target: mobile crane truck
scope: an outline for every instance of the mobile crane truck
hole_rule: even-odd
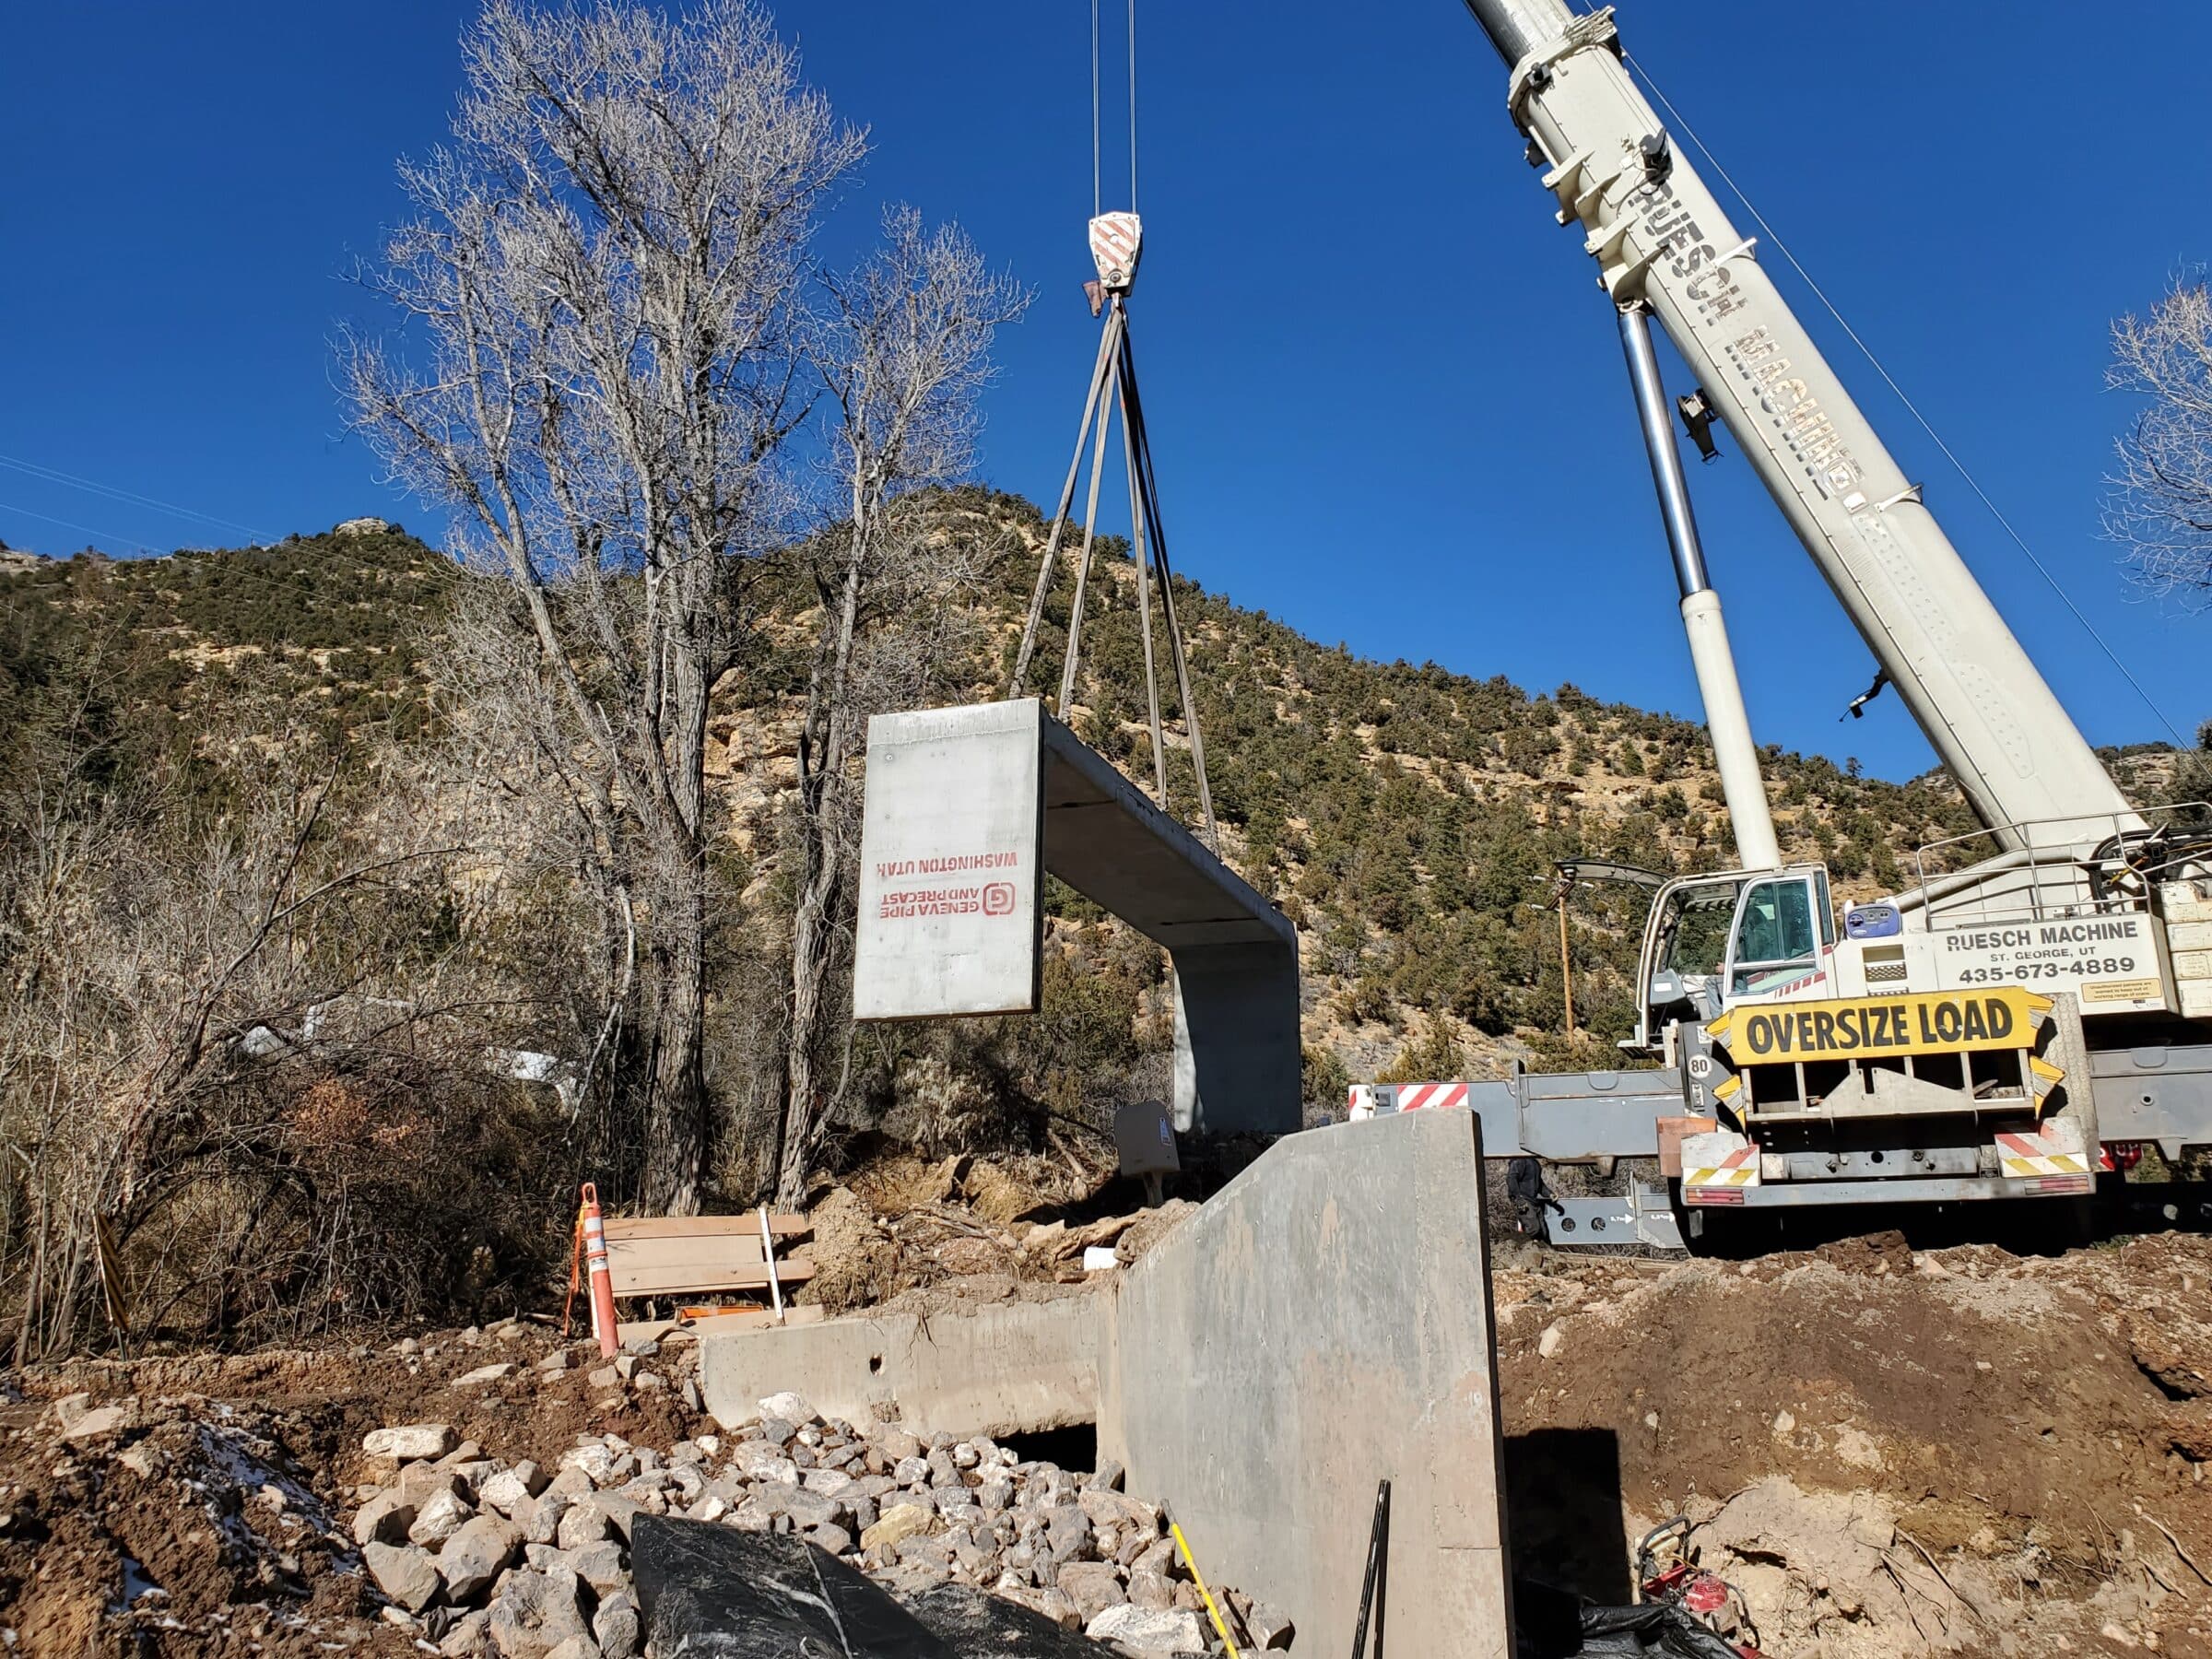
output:
[[[1465,1104],[1480,1113],[1488,1155],[1586,1165],[1657,1157],[1665,1187],[1632,1179],[1623,1197],[1568,1198],[1555,1206],[1558,1242],[1681,1245],[1713,1210],[2088,1195],[2100,1171],[2155,1145],[2171,1165],[2212,1143],[2212,837],[2201,803],[2139,810],[2127,803],[1909,481],[1630,76],[1610,7],[1579,15],[1560,0],[1465,0],[1509,67],[1508,107],[1563,227],[1578,228],[1615,310],[1682,597],[1681,607],[1742,868],[1669,880],[1655,893],[1638,962],[1639,1020],[1622,1049],[1657,1067],[1484,1082],[1355,1087],[1353,1113]],[[1678,406],[1695,439],[1715,419],[1731,432],[1970,804],[1985,832],[1922,850],[1914,886],[1837,915],[1825,866],[1781,860],[1717,596],[1708,578],[1649,326],[1655,318],[1700,383]]]

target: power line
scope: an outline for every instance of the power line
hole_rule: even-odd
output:
[[[9,502],[0,501],[0,511],[6,511],[120,544],[159,556],[158,550],[148,545],[112,532],[39,512]]]
[[[205,567],[223,581],[239,578],[281,589],[328,606],[343,603],[335,596],[290,578],[259,569],[244,561],[244,555],[258,551],[275,552],[287,544],[272,543],[251,548],[224,550],[224,563]],[[38,512],[1,500],[0,511],[15,512],[138,549],[157,559],[183,559],[184,553],[169,553],[110,531]],[[429,575],[433,581],[446,572],[431,548],[432,565],[399,571],[351,554],[337,555],[353,561],[361,570],[379,576]],[[303,649],[288,639],[278,641],[297,649]],[[337,553],[335,547],[324,547],[322,552]]]
[[[0,465],[43,480],[88,491],[125,503],[153,509],[217,527],[241,531],[265,542],[270,538],[256,527],[62,471],[42,464],[0,453]]]
[[[253,547],[275,548],[283,541],[254,527],[76,475],[42,464],[0,453],[0,464],[41,480],[88,491],[120,502],[155,508],[217,527],[241,531],[253,538]],[[91,535],[159,557],[165,556],[164,550],[144,541],[36,512],[29,509],[0,504],[7,510]],[[388,574],[388,568],[331,542],[320,549],[323,555],[376,575]],[[286,584],[306,594],[313,592],[294,582]],[[269,579],[247,568],[251,574]]]
[[[1681,130],[1902,405],[2148,710],[2182,748],[2190,747],[2179,729],[2103,637],[2053,574],[1826,293],[1640,63],[1624,53],[1623,61],[1638,75]]]

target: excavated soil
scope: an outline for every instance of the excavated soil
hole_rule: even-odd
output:
[[[1630,1600],[1633,1539],[1669,1516],[1688,1515],[1701,1561],[1735,1585],[1766,1654],[1845,1659],[2153,1652],[2212,1657],[2212,1240],[2166,1235],[2033,1258],[1983,1245],[1916,1252],[1892,1234],[1743,1263],[1581,1257],[1519,1246],[1500,1250],[1493,1273],[1512,1538],[1519,1573],[1615,1604]],[[573,1343],[567,1371],[538,1368],[561,1341],[543,1313],[470,1332],[385,1331],[313,1350],[72,1363],[0,1376],[0,1642],[36,1655],[399,1653],[413,1651],[365,1587],[344,1521],[357,1484],[371,1476],[360,1436],[388,1424],[440,1420],[497,1456],[552,1462],[584,1431],[667,1445],[705,1425],[687,1405],[688,1350],[665,1350],[661,1389],[593,1383],[596,1350]],[[1190,1206],[1142,1218],[1055,1208],[994,1173],[916,1164],[860,1193],[818,1202],[818,1255],[845,1274],[838,1301],[912,1303],[1086,1292],[1100,1282],[1078,1266],[1086,1241],[1132,1260]],[[123,1406],[121,1427],[70,1440],[67,1424],[109,1403]],[[460,1374],[502,1361],[518,1370],[489,1385],[455,1386]]]
[[[643,1443],[671,1444],[705,1422],[687,1406],[679,1381],[653,1392],[591,1382],[601,1359],[590,1343],[564,1345],[550,1325],[521,1320],[483,1331],[422,1333],[382,1345],[122,1361],[85,1360],[8,1374],[0,1404],[0,1646],[16,1653],[85,1659],[106,1656],[417,1653],[410,1638],[382,1623],[346,1525],[356,1485],[388,1471],[362,1454],[362,1436],[386,1425],[434,1419],[503,1456],[553,1463],[580,1432],[617,1432]],[[502,1361],[517,1369],[495,1382],[456,1386],[458,1376]],[[90,1433],[83,1412],[118,1407],[120,1422]],[[559,1373],[541,1373],[537,1362],[565,1346],[573,1362]]]
[[[2212,1275],[2212,1241],[2160,1236],[2048,1258],[2016,1258],[1986,1245],[1916,1253],[1892,1234],[1741,1264],[1594,1261],[1535,1253],[1494,1275],[1512,1525],[1522,1571],[1613,1601],[1628,1589],[1632,1537],[1675,1514],[1688,1513],[1710,1559],[1749,1598],[1768,1653],[1840,1655],[2159,1651],[2212,1654],[2212,1500],[2202,1461],[2212,1452],[2212,1326],[2204,1317]]]

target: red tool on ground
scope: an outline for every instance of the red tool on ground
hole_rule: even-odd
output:
[[[1686,1516],[1677,1516],[1645,1535],[1637,1547],[1636,1575],[1641,1601],[1671,1603],[1733,1645],[1743,1659],[1759,1659],[1758,1635],[1741,1593],[1716,1574],[1698,1565],[1688,1544],[1691,1524]]]

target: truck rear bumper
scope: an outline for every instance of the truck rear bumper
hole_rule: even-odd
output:
[[[1927,1202],[1932,1203],[2020,1198],[2088,1195],[2094,1191],[2094,1175],[2085,1173],[2025,1177],[1945,1177],[1761,1183],[1733,1188],[1685,1187],[1682,1194],[1685,1205],[1702,1207],[1776,1208],[1846,1205]]]
[[[1900,1157],[1898,1175],[1865,1173],[1865,1163],[1880,1163],[1881,1154],[1872,1154],[1856,1169],[1841,1168],[1841,1159],[1827,1160],[1834,1177],[1810,1176],[1804,1165],[1822,1162],[1767,1149],[1743,1134],[1719,1128],[1693,1134],[1681,1139],[1681,1196],[1686,1206],[1745,1208],[1890,1202],[1940,1202],[2085,1194],[2094,1191],[2095,1159],[2079,1122],[2055,1117],[2030,1127],[1996,1131],[1988,1145],[1956,1149],[1971,1156],[1951,1161],[1949,1169],[1914,1171]]]

